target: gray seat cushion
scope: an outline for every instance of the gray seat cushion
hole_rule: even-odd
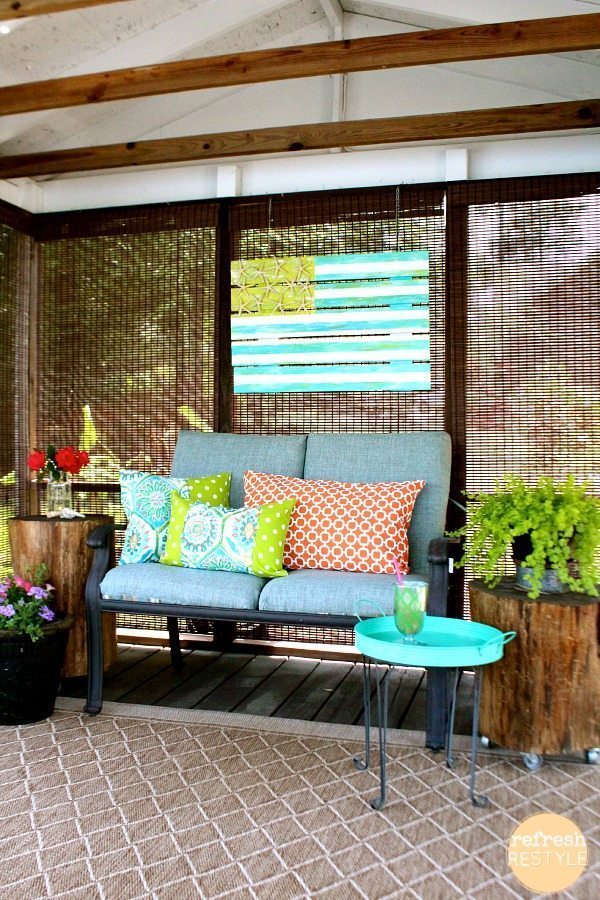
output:
[[[304,478],[340,480],[354,482],[402,481],[424,479],[426,484],[416,501],[409,531],[409,562],[412,573],[424,575],[428,573],[427,549],[431,539],[443,535],[449,491],[451,462],[451,443],[449,435],[444,432],[424,432],[383,434],[310,434],[307,441]]]
[[[354,616],[356,602],[360,600],[374,601],[377,606],[363,605],[361,614],[365,617],[376,615],[382,611],[387,615],[393,614],[393,586],[395,582],[395,575],[315,570],[299,570],[290,572],[286,578],[271,579],[265,586],[260,595],[259,610],[275,612],[291,612]],[[407,583],[416,576],[405,576]]]
[[[233,508],[240,508],[243,504],[243,474],[248,470],[302,477],[306,445],[306,435],[285,436],[245,435],[222,433],[207,433],[183,430],[179,433],[175,449],[171,474],[177,477],[205,476],[227,471],[232,473],[230,503]]]
[[[248,574],[183,568],[154,562],[118,566],[108,572],[100,585],[101,596],[106,599],[180,604],[184,606],[197,605],[239,609],[257,609],[260,592],[267,580]]]

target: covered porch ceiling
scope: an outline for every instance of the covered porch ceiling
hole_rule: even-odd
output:
[[[600,25],[600,0],[457,0],[451,4],[436,0],[220,0],[29,0],[0,0],[0,178],[59,178],[72,172],[223,158],[418,142],[500,138],[508,135],[597,129],[600,122]],[[220,57],[219,77],[206,78],[206,60]],[[430,30],[451,29],[427,46],[417,42]],[[482,30],[476,26],[519,21],[523,24]],[[105,89],[117,83],[115,94]]]

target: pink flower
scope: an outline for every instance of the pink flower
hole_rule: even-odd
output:
[[[22,588],[27,592],[32,588],[32,583],[26,580],[19,576],[15,576],[14,580],[16,585]]]

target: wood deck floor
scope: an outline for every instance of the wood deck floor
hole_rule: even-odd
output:
[[[361,724],[363,720],[362,685],[362,664],[358,661],[322,659],[299,656],[237,651],[221,653],[211,649],[183,650],[183,665],[177,669],[171,666],[169,649],[152,646],[120,644],[118,657],[113,667],[105,674],[104,700],[179,708],[213,710],[341,724]],[[389,727],[425,731],[425,672],[421,669],[396,667],[392,670],[389,693]],[[468,734],[471,728],[471,694],[472,678],[466,673],[459,688],[455,733]],[[85,697],[85,679],[71,679],[63,684],[61,692],[64,696]]]

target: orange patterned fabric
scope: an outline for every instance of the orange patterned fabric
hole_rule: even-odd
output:
[[[402,572],[408,572],[408,529],[415,501],[425,482],[419,481],[397,483],[385,482],[370,484],[305,479],[247,471],[244,477],[245,505],[257,506],[294,497],[296,502],[286,541],[283,560],[284,567],[291,569],[325,569],[394,574],[392,559],[397,558]]]

